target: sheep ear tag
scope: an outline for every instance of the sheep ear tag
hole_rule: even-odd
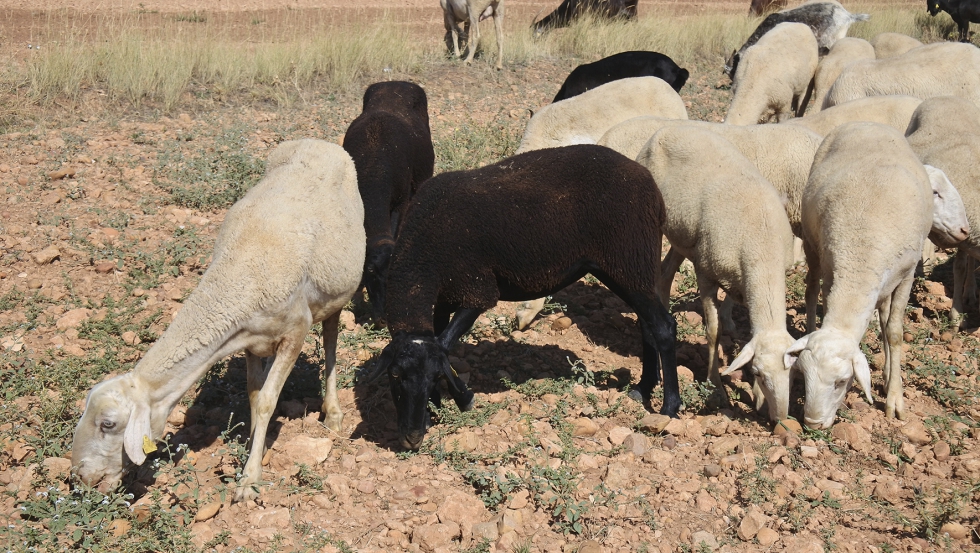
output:
[[[144,454],[148,455],[153,452],[157,451],[157,446],[148,436],[144,435],[143,438],[142,449]]]

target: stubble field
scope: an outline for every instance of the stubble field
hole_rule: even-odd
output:
[[[389,338],[368,325],[366,305],[355,301],[343,315],[338,357],[344,430],[335,434],[319,423],[321,350],[316,327],[282,394],[270,430],[261,497],[257,502],[230,503],[246,449],[248,410],[243,356],[223,360],[189,391],[169,420],[165,443],[113,493],[71,488],[67,479],[72,434],[91,384],[129,370],[160,335],[204,272],[224,211],[262,175],[264,158],[280,141],[308,136],[338,142],[360,109],[362,89],[376,80],[411,79],[427,90],[437,172],[483,166],[513,153],[531,111],[548,103],[572,67],[627,48],[666,52],[693,74],[681,93],[692,118],[721,121],[731,96],[720,62],[757,23],[743,15],[747,6],[730,2],[640,2],[641,20],[632,24],[581,24],[534,41],[524,29],[558,2],[508,2],[504,71],[494,71],[492,27],[484,23],[485,53],[469,68],[444,56],[442,18],[437,1],[363,2],[258,0],[210,3],[187,1],[47,2],[44,11],[27,2],[0,2],[0,200],[0,546],[11,551],[583,551],[782,551],[805,552],[972,551],[980,547],[979,319],[975,314],[958,334],[949,328],[952,263],[945,253],[917,280],[905,323],[906,422],[884,419],[880,368],[884,358],[874,321],[863,345],[873,367],[874,406],[852,391],[833,431],[776,428],[754,413],[749,387],[738,373],[725,382],[731,408],[711,408],[704,379],[707,356],[694,274],[685,268],[674,284],[684,412],[668,424],[625,397],[624,389],[639,376],[641,347],[635,317],[619,299],[589,277],[559,293],[527,331],[514,330],[513,305],[503,304],[480,318],[450,359],[478,395],[474,412],[443,409],[418,454],[399,450],[392,401],[384,385],[354,385],[356,371],[372,363]],[[852,26],[852,35],[868,38],[883,30],[900,30],[932,42],[954,30],[950,19],[929,19],[916,1],[846,6],[872,15],[871,22]],[[788,277],[790,333],[803,335],[803,265]],[[737,308],[738,335],[722,341],[727,362],[749,338],[747,314]],[[800,417],[802,388],[797,386],[791,415]]]

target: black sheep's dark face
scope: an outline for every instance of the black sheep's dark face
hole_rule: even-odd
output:
[[[931,16],[936,16],[941,10],[939,3],[932,0],[927,0],[927,7],[929,12]]]
[[[450,366],[447,352],[433,337],[404,334],[396,335],[383,351],[379,361],[379,370],[387,370],[391,393],[396,406],[400,443],[404,448],[414,450],[420,447],[430,422],[429,401],[439,397],[437,388],[440,379],[446,379],[451,394],[461,410],[472,408],[473,393],[469,391]]]

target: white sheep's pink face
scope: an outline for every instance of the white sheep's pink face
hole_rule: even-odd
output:
[[[856,378],[870,401],[870,368],[864,355],[856,343],[841,335],[830,331],[820,330],[804,337],[794,343],[786,353],[784,364],[803,375],[805,386],[804,422],[809,428],[826,429],[833,425],[837,412]]]
[[[933,242],[942,247],[951,247],[968,238],[971,229],[967,218],[963,201],[957,190],[943,171],[929,165],[924,165],[929,176],[933,200],[933,221],[929,237]]]
[[[96,385],[90,392],[86,401],[86,408],[76,427],[72,448],[72,471],[86,485],[96,486],[102,491],[107,491],[117,486],[122,479],[128,459],[140,463],[146,458],[142,450],[127,459],[124,450],[128,451],[127,440],[135,441],[132,435],[137,432],[149,434],[149,430],[141,430],[141,423],[134,420],[140,410],[125,392],[130,386],[126,374]],[[142,449],[142,434],[138,441]]]
[[[787,418],[790,399],[790,369],[784,366],[784,353],[793,343],[792,337],[785,331],[763,333],[755,336],[742,350],[740,354],[722,374],[729,374],[747,364],[768,406],[768,417],[774,422]],[[757,398],[757,410],[761,404],[761,398]]]

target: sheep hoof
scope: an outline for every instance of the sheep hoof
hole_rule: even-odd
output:
[[[324,418],[324,425],[331,430],[339,433],[341,430],[344,417],[344,413],[327,413]]]
[[[254,500],[258,498],[259,492],[255,484],[247,483],[243,481],[239,486],[236,491],[234,499],[234,502],[246,502],[250,500]]]

